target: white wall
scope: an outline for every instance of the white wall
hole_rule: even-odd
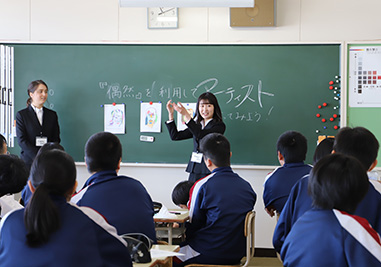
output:
[[[381,17],[378,12],[381,8],[381,0],[276,0],[276,26],[269,28],[262,27],[254,28],[229,28],[229,8],[179,8],[179,28],[167,30],[147,30],[147,8],[118,8],[118,0],[0,0],[0,13],[2,20],[0,24],[0,42],[55,42],[152,43],[231,43],[250,42],[255,43],[320,42],[367,41],[381,40]],[[144,165],[124,164],[120,173],[137,178],[144,184],[154,200],[160,201],[169,207],[173,207],[170,198],[171,190],[177,182],[187,179],[187,175],[184,171],[186,165]],[[257,213],[256,226],[256,247],[272,248],[271,239],[275,223],[263,210],[262,194],[264,178],[273,167],[233,166],[236,172],[249,181],[259,196],[255,209]],[[78,162],[78,173],[79,183],[82,184],[88,176],[85,166]]]

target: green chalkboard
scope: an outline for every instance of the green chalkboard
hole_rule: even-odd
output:
[[[320,118],[316,118],[316,113],[323,112],[316,107],[327,101],[326,112],[333,112],[332,92],[328,91],[328,82],[340,73],[340,44],[300,45],[100,45],[36,44],[14,44],[15,58],[15,111],[25,107],[27,85],[34,79],[43,79],[49,86],[49,102],[45,105],[57,111],[61,128],[61,136],[63,147],[78,161],[83,161],[84,156],[83,149],[89,136],[104,129],[104,111],[101,105],[115,103],[119,104],[124,103],[126,107],[126,134],[118,135],[124,147],[123,162],[168,163],[187,163],[193,146],[191,140],[175,142],[170,140],[164,123],[168,117],[165,104],[169,99],[186,103],[196,102],[198,96],[205,91],[211,91],[216,95],[223,111],[224,122],[227,126],[226,135],[231,142],[233,155],[232,164],[277,165],[275,144],[279,135],[286,130],[296,130],[302,132],[309,140],[309,151],[307,161],[311,161],[318,134],[327,135],[335,135],[333,128],[339,121],[322,123]],[[140,133],[140,102],[162,102],[162,112],[161,133]],[[140,135],[154,136],[155,141],[151,143],[140,141]]]

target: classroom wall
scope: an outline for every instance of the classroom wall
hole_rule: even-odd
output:
[[[368,41],[381,40],[381,18],[378,13],[381,8],[381,1],[377,0],[276,0],[276,26],[268,28],[263,27],[251,28],[229,28],[229,8],[179,8],[179,28],[169,30],[147,30],[146,8],[118,8],[118,0],[68,0],[64,1],[48,0],[0,0],[0,11],[2,19],[0,26],[0,43],[13,42],[58,42],[132,43],[241,43],[245,42],[254,43],[323,42]],[[154,200],[163,202],[167,207],[173,207],[170,198],[170,192],[176,183],[187,178],[184,165],[145,165],[123,164],[120,173],[137,178],[144,184]],[[257,212],[256,225],[256,247],[271,248],[272,233],[275,225],[275,219],[268,216],[263,210],[262,194],[264,178],[274,167],[250,166],[233,166],[237,172],[251,183],[259,198],[255,208]],[[79,183],[82,184],[88,176],[84,163],[77,163]]]

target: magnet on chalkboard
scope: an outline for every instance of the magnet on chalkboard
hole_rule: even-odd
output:
[[[102,104],[99,106],[102,108],[105,106]]]

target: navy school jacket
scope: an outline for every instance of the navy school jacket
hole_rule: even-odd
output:
[[[0,236],[0,266],[60,266],[64,267],[69,266],[87,266],[91,267],[98,266],[133,266],[124,240],[117,235],[115,228],[105,222],[104,218],[92,209],[69,204],[63,197],[55,199],[61,218],[61,225],[60,229],[51,235],[49,242],[41,246],[34,248],[29,247],[26,243],[26,229],[24,223],[24,209],[14,211],[7,214],[1,221]]]

